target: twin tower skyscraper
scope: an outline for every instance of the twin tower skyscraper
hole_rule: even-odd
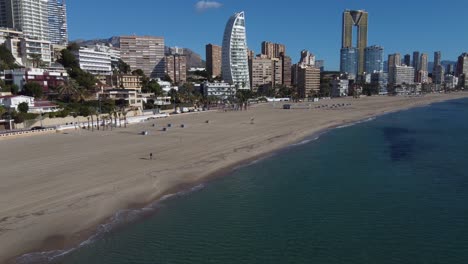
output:
[[[356,75],[363,75],[365,71],[365,52],[368,42],[368,12],[361,10],[347,10],[343,12],[342,31],[342,46],[340,54],[340,71],[356,77]],[[357,35],[356,44],[353,43],[353,36]],[[354,28],[356,28],[358,34],[354,34]]]

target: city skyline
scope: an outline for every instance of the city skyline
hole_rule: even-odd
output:
[[[341,44],[341,14],[346,9],[365,9],[369,14],[369,37],[368,46],[377,45],[384,47],[386,55],[393,53],[411,54],[414,50],[430,54],[441,49],[444,60],[456,60],[459,55],[464,52],[468,43],[468,37],[461,34],[453,34],[454,31],[463,31],[463,23],[459,22],[463,15],[463,6],[468,7],[468,3],[462,2],[444,6],[436,10],[429,5],[423,6],[398,0],[391,3],[373,3],[369,1],[361,2],[355,1],[343,3],[333,0],[326,3],[317,4],[306,1],[295,1],[287,6],[262,5],[263,0],[253,3],[243,0],[234,2],[218,1],[223,5],[207,9],[211,5],[205,5],[205,11],[196,8],[197,1],[175,0],[169,3],[148,1],[141,5],[129,7],[123,3],[116,3],[105,0],[92,3],[88,0],[68,2],[70,40],[90,39],[132,34],[145,35],[164,36],[168,45],[187,47],[205,57],[205,44],[210,43],[221,45],[226,19],[236,12],[245,11],[248,18],[247,25],[247,35],[249,47],[257,54],[261,52],[260,47],[262,40],[285,44],[293,62],[299,61],[301,50],[306,49],[317,55],[317,58],[325,60],[327,70],[339,70],[339,51]],[[396,11],[401,16],[418,14],[425,22],[421,32],[416,34],[406,21],[393,19]],[[310,8],[314,15],[312,20],[304,20],[300,15],[304,8]],[[265,19],[264,14],[277,12],[287,19]],[[451,13],[443,20],[434,20],[428,19],[443,13]],[[133,15],[136,19],[124,20],[115,19],[120,15]],[[158,28],[156,21],[174,21]],[[155,20],[154,9],[163,10],[157,13],[158,20]],[[92,10],[85,8],[88,2],[94,6]],[[432,32],[437,32],[438,38],[434,38]],[[108,13],[110,3],[113,11]],[[85,21],[82,14],[88,14]],[[271,23],[267,28],[265,22]]]

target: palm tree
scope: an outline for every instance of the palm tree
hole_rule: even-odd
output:
[[[99,115],[100,113],[96,111],[95,113],[97,120],[97,130],[100,130]]]
[[[121,119],[122,113],[120,112],[118,112],[119,120],[119,126],[121,129],[122,126],[121,120],[122,121]]]
[[[88,127],[87,127],[89,131],[90,127],[90,117],[89,116],[87,117],[88,123]]]
[[[29,60],[31,60],[33,68],[39,68],[43,62],[42,61],[41,55],[39,54],[32,54],[30,55],[31,59]]]
[[[113,113],[114,117],[115,127],[117,127],[117,113],[115,110]]]
[[[123,114],[124,118],[124,126],[126,129],[127,125],[127,121],[126,123],[127,119],[127,116],[128,112],[124,110],[122,114]]]

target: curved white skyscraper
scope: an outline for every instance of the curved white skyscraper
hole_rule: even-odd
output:
[[[245,17],[244,12],[240,12],[233,15],[227,23],[223,38],[222,53],[222,76],[224,81],[237,85],[241,89],[250,89],[250,82],[248,62],[248,51],[246,37]]]

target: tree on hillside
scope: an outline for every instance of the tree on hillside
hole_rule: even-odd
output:
[[[142,92],[147,93],[151,93],[155,94],[156,97],[161,96],[162,96],[163,92],[163,91],[159,84],[155,80],[151,80],[142,88]]]
[[[14,57],[11,52],[6,46],[7,45],[3,44],[1,45],[0,46],[0,70],[4,70],[16,68],[17,67],[15,58]]]
[[[168,74],[164,74],[166,75],[162,78],[163,81],[167,81],[168,82],[173,83],[173,81],[169,75]]]
[[[0,118],[2,118],[2,116],[8,111],[5,109],[6,108],[0,105]]]
[[[131,72],[133,73],[131,74],[139,76],[146,77],[144,72],[142,71],[144,70],[138,69],[135,70]]]
[[[13,95],[17,95],[19,93],[19,89],[18,85],[14,84],[8,86],[10,91]]]
[[[131,68],[130,65],[129,65],[122,60],[120,58],[115,66],[114,64],[115,69],[116,67],[120,73],[125,74],[129,74],[131,72]]]
[[[80,48],[79,44],[76,43],[76,42],[72,42],[67,46],[67,50],[72,51],[78,51]]]
[[[41,86],[37,83],[33,82],[28,82],[30,83],[26,83],[23,87],[23,93],[28,96],[31,96],[35,98],[41,98],[43,95],[43,90]]]
[[[23,102],[19,104],[18,107],[18,111],[21,113],[28,113],[29,109],[29,107],[28,103],[24,102]]]
[[[79,68],[79,64],[74,54],[70,51],[71,50],[65,49],[61,51],[61,57],[59,61],[59,63],[63,65],[66,68]]]

